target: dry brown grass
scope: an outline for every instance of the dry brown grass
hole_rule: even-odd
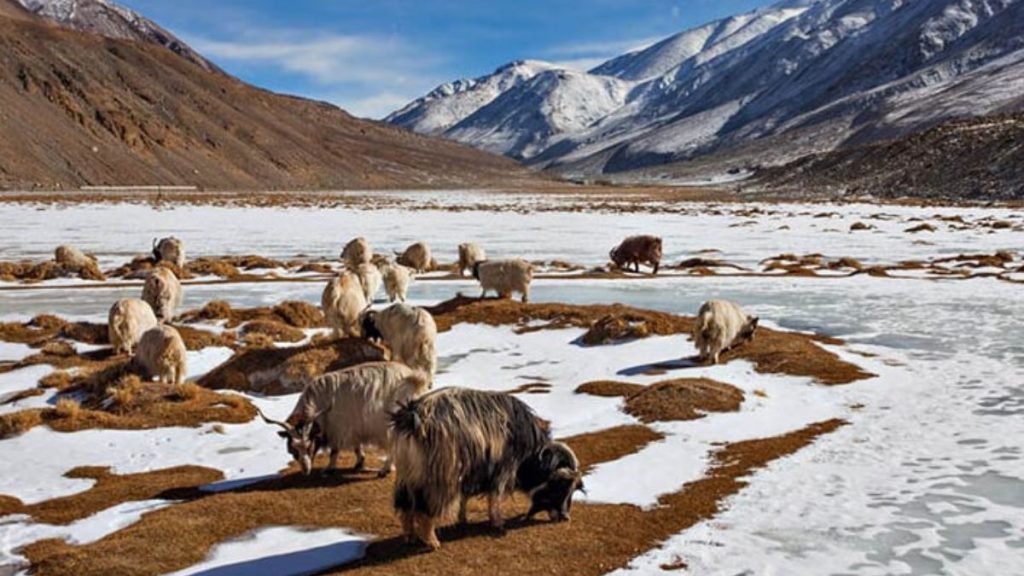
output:
[[[196,399],[202,394],[202,388],[193,382],[188,382],[175,386],[174,395],[177,400],[188,402]]]
[[[644,422],[692,420],[704,417],[707,412],[729,412],[738,411],[744,397],[742,391],[731,385],[705,378],[677,379],[653,384],[626,398],[625,411]]]
[[[664,381],[649,385],[643,385],[611,381],[598,381],[586,383],[576,388],[575,392],[605,397],[625,397],[624,411],[647,423],[665,421],[692,420],[704,417],[708,412],[727,412],[739,410],[744,398],[743,391],[731,385],[706,378],[683,378]]]
[[[520,333],[546,329],[577,328],[589,328],[595,321],[608,316],[619,317],[631,323],[645,323],[650,335],[691,334],[693,318],[617,305],[523,304],[515,301],[492,299],[481,300],[461,296],[427,309],[433,314],[440,333],[460,323],[475,323],[496,326],[506,325],[515,326]],[[755,340],[722,354],[723,362],[742,358],[753,363],[757,371],[763,373],[778,373],[811,378],[822,384],[830,385],[845,384],[874,376],[855,365],[841,360],[837,355],[822,348],[818,344],[842,345],[843,341],[833,338],[778,331],[759,327]],[[545,321],[541,326],[525,326],[532,321]],[[672,370],[676,366],[665,366]]]
[[[56,525],[65,525],[84,518],[121,503],[161,498],[187,497],[196,494],[196,487],[221,480],[224,476],[220,471],[194,466],[183,466],[144,473],[124,475],[113,474],[109,468],[93,467],[75,468],[65,474],[68,478],[91,479],[97,481],[90,489],[68,496],[54,499],[27,506],[15,498],[0,495],[0,516],[11,514],[27,514],[37,522]]]
[[[645,338],[651,334],[646,321],[632,321],[621,316],[609,315],[599,319],[591,325],[581,338],[582,343],[589,346],[603,345],[628,340]]]
[[[0,340],[40,347],[57,338],[64,338],[90,344],[109,344],[106,325],[84,322],[71,323],[52,315],[40,315],[25,323],[0,323]]]
[[[235,328],[245,323],[257,321],[274,322],[281,323],[294,328],[304,329],[322,327],[326,326],[324,317],[321,310],[316,306],[305,302],[295,301],[287,301],[272,307],[264,307],[244,309],[236,309],[231,307],[229,303],[222,301],[212,301],[199,310],[187,312],[181,316],[183,322],[192,322],[218,320],[227,320],[227,328]]]
[[[576,388],[576,393],[586,394],[603,397],[627,397],[637,393],[645,388],[645,385],[613,381],[594,381],[583,384]]]
[[[569,524],[511,519],[503,532],[486,526],[484,506],[476,500],[470,504],[470,524],[441,529],[442,550],[426,555],[421,548],[404,544],[391,504],[391,480],[374,480],[370,474],[346,474],[330,479],[294,475],[225,493],[199,495],[182,484],[171,494],[189,501],[145,515],[137,523],[90,545],[74,546],[60,540],[38,541],[22,551],[32,561],[34,573],[44,575],[161,574],[202,562],[214,545],[264,526],[348,527],[360,533],[378,535],[360,562],[337,568],[336,573],[407,575],[474,575],[493,572],[497,566],[505,573],[599,575],[620,567],[666,538],[716,514],[723,500],[743,489],[748,474],[781,457],[794,452],[843,424],[829,420],[783,436],[728,445],[713,455],[709,475],[661,498],[657,507],[646,511],[627,505],[576,504]],[[619,444],[615,435],[636,434],[636,430],[617,429],[568,440],[587,467],[596,464],[595,453],[621,458],[621,451],[605,451],[605,444]],[[78,513],[115,504],[116,496],[92,504],[92,490],[82,495]],[[506,517],[524,512],[527,504],[522,497],[504,503]],[[162,477],[157,473],[139,488],[136,498],[153,498],[150,485]],[[639,446],[624,444],[634,452]],[[351,465],[350,456],[342,465]]]
[[[82,412],[81,406],[78,401],[68,398],[62,398],[57,401],[55,406],[50,413],[55,417],[60,419],[71,420],[77,419]]]
[[[320,339],[310,344],[292,348],[250,348],[239,351],[228,361],[199,379],[199,384],[207,388],[240,390],[272,395],[288,394],[300,391],[306,380],[324,373],[366,362],[387,359],[384,350],[361,339],[348,338],[340,340],[330,340]]]
[[[244,337],[253,334],[259,334],[267,336],[274,342],[287,342],[292,343],[301,341],[305,339],[305,333],[301,330],[288,325],[282,322],[271,320],[258,319],[247,323],[243,326],[241,331]]]
[[[191,326],[184,324],[176,324],[173,326],[177,329],[183,340],[187,349],[191,351],[197,351],[209,347],[222,347],[233,348],[237,346],[236,334],[226,331],[217,333],[206,330],[197,329]]]
[[[22,261],[18,262],[0,262],[0,280],[11,282],[18,282],[34,283],[61,278],[76,277],[84,280],[105,281],[106,277],[94,264],[79,268],[57,263],[51,260],[39,262]]]

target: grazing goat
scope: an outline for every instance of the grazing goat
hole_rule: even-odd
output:
[[[529,299],[530,284],[533,278],[533,266],[524,259],[509,259],[507,260],[494,260],[478,262],[473,266],[473,275],[480,283],[482,288],[481,299],[485,296],[488,291],[494,291],[502,298],[510,298],[514,292],[519,292],[522,296],[522,302],[526,303]]]
[[[464,243],[459,245],[458,249],[459,261],[459,275],[464,276],[468,270],[472,272],[476,263],[487,260],[486,252],[483,247],[473,243]]]
[[[718,364],[721,352],[734,348],[753,339],[760,319],[748,315],[735,303],[724,300],[709,300],[701,306],[693,328],[692,339],[699,352],[699,360],[706,362],[710,360],[712,364]]]
[[[348,336],[355,337],[359,336],[359,319],[367,304],[362,285],[357,275],[351,272],[344,272],[329,280],[322,294],[321,305],[328,326],[333,328],[335,335],[340,338]]]
[[[456,388],[445,388],[427,394],[404,405],[393,416],[392,452],[397,471],[394,493],[394,505],[402,521],[403,533],[410,542],[415,536],[435,551],[440,545],[435,532],[437,525],[451,520],[457,509],[460,521],[465,521],[465,503],[469,497],[488,495],[490,521],[496,528],[503,525],[499,504],[501,497],[519,489],[532,495],[531,513],[548,509],[554,519],[567,519],[573,493],[582,487],[575,457],[567,447],[552,442],[546,425],[525,403],[508,394]]]
[[[383,282],[382,274],[376,266],[370,263],[362,263],[357,266],[354,271],[358,278],[362,287],[365,299],[368,305],[372,303]]]
[[[399,363],[391,362],[371,362],[322,375],[307,383],[290,417],[284,422],[272,420],[261,414],[265,422],[283,427],[280,436],[286,439],[289,452],[300,465],[304,474],[310,475],[316,454],[322,449],[328,449],[330,453],[329,471],[336,470],[339,453],[343,450],[354,450],[356,457],[355,470],[363,470],[365,461],[364,447],[370,445],[390,451],[390,415],[402,405],[429,390],[429,381],[422,373]],[[393,468],[389,455],[378,475],[386,476]]]
[[[644,263],[652,267],[654,276],[658,272],[662,255],[662,238],[646,235],[627,237],[620,245],[612,249],[609,255],[616,267],[627,270],[630,264],[634,265],[635,271],[639,272],[640,263]]]
[[[186,357],[186,347],[179,333],[175,328],[165,325],[160,325],[145,332],[142,336],[138,344],[134,360],[137,367],[141,369],[146,378],[158,377],[161,383],[183,384],[187,370]]]
[[[86,254],[76,247],[68,245],[62,245],[55,248],[54,259],[57,263],[70,269],[77,270],[92,268],[97,267],[97,261],[95,257]]]
[[[418,242],[411,245],[401,254],[395,253],[398,257],[397,262],[402,265],[411,268],[417,272],[422,273],[431,270],[435,263],[431,255],[431,251],[428,245],[422,242]]]
[[[152,252],[155,261],[158,262],[164,261],[172,263],[180,270],[184,270],[185,260],[185,249],[182,241],[173,236],[158,240],[154,239]]]
[[[125,353],[132,355],[143,334],[160,324],[151,306],[143,300],[131,298],[125,298],[117,301],[110,309],[108,315],[108,338],[115,354]]]
[[[173,319],[176,310],[182,303],[182,287],[176,275],[169,268],[158,267],[148,275],[143,286],[142,299],[150,305],[158,319],[165,322]]]
[[[353,270],[361,264],[370,263],[373,256],[372,248],[364,237],[357,237],[346,244],[340,255],[341,260],[345,263],[346,267]]]
[[[380,266],[380,270],[383,276],[384,287],[390,303],[398,302],[405,302],[407,297],[408,287],[412,280],[412,271],[406,267],[396,263],[385,262]]]
[[[361,321],[362,336],[369,340],[378,340],[384,343],[390,351],[392,359],[424,372],[432,379],[436,371],[437,355],[435,343],[438,332],[433,317],[425,310],[402,303],[389,306],[382,311],[367,310],[363,313]]]

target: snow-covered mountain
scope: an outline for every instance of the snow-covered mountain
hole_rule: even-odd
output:
[[[178,38],[154,22],[127,8],[106,0],[17,0],[24,8],[40,17],[64,27],[112,38],[141,41],[160,45],[209,71],[214,71],[218,68]]]
[[[491,74],[473,79],[462,79],[441,85],[425,96],[414,101],[389,116],[386,121],[426,134],[440,134],[457,124],[491,102],[500,95],[543,72],[556,69],[555,65],[546,62],[534,60],[524,60],[513,62],[499,68]]]
[[[546,73],[515,84],[462,119],[453,116],[443,134],[468,144],[522,158],[536,165],[578,175],[629,171],[697,157],[755,157],[757,163],[786,162],[800,155],[914,132],[956,118],[1021,107],[1024,84],[1024,0],[786,0],[771,6],[688,30],[645,48],[610,60],[587,73]],[[420,127],[395,114],[388,120],[419,131]],[[433,107],[444,107],[445,95],[433,99]]]

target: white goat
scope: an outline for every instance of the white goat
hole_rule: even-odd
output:
[[[509,259],[507,260],[494,260],[478,262],[473,266],[473,275],[480,283],[482,288],[481,299],[485,296],[488,291],[494,291],[502,298],[510,298],[514,292],[522,293],[522,302],[528,303],[530,286],[533,276],[533,266],[524,259]]]
[[[182,287],[176,275],[170,269],[163,267],[156,267],[147,277],[143,286],[142,299],[150,305],[159,320],[166,321],[173,319],[176,310],[182,303]]]
[[[432,380],[436,370],[437,356],[435,343],[437,334],[436,322],[427,311],[400,302],[380,311],[368,310],[361,316],[362,337],[372,340],[381,340],[391,352],[391,358],[426,373]]]
[[[108,316],[108,338],[115,354],[127,353],[132,354],[144,333],[159,324],[151,306],[143,300],[131,298],[119,299],[110,309]]]
[[[459,274],[464,276],[467,270],[472,273],[475,263],[487,260],[486,252],[483,247],[473,243],[464,243],[459,245],[458,249],[459,261]]]
[[[174,264],[179,270],[183,270],[185,265],[185,249],[182,241],[173,236],[164,238],[158,241],[154,239],[153,248],[153,256],[156,262],[166,261]]]
[[[357,237],[346,244],[340,255],[341,260],[345,263],[346,267],[353,270],[361,264],[370,262],[373,255],[372,249],[368,241],[363,237]]]
[[[724,300],[709,300],[702,305],[695,321],[692,336],[693,341],[699,352],[699,360],[706,362],[710,360],[714,365],[719,363],[721,353],[753,339],[759,319],[748,315],[735,303]]]
[[[145,332],[142,336],[137,347],[135,358],[136,365],[141,368],[147,378],[157,377],[161,383],[183,384],[187,370],[187,353],[185,345],[179,333],[175,328],[165,325],[160,325]]]
[[[383,276],[384,285],[389,301],[393,303],[396,301],[406,302],[408,288],[413,278],[412,270],[399,264],[387,262],[380,266],[380,270]]]
[[[307,475],[311,473],[315,454],[326,447],[330,453],[329,471],[336,469],[339,453],[343,450],[354,450],[357,458],[355,468],[361,471],[365,463],[364,446],[373,446],[390,451],[391,413],[429,389],[429,380],[420,372],[398,362],[370,362],[323,375],[308,382],[287,422],[275,421],[261,415],[267,423],[280,426],[285,430],[279,434],[288,440],[288,450]],[[378,475],[385,476],[393,469],[389,453]]]
[[[322,294],[321,303],[322,309],[329,327],[333,328],[336,336],[341,337],[351,336],[355,337],[359,335],[359,316],[368,305],[358,276],[350,272],[344,272],[329,281]]]

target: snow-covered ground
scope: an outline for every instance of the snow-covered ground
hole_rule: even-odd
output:
[[[621,460],[600,465],[587,477],[588,500],[646,505],[702,474],[715,443],[776,435],[836,416],[851,421],[849,425],[759,472],[716,518],[687,530],[635,560],[626,572],[649,575],[680,559],[700,574],[1024,574],[1024,386],[1024,302],[1020,286],[992,279],[934,281],[860,276],[852,278],[668,278],[652,280],[538,280],[531,296],[538,302],[612,303],[690,314],[708,297],[730,298],[777,327],[839,336],[849,343],[835,351],[879,377],[845,386],[821,387],[801,378],[756,373],[746,362],[674,371],[666,376],[643,375],[640,367],[693,354],[685,337],[657,337],[609,347],[585,348],[573,344],[581,329],[514,334],[510,328],[461,325],[439,337],[440,384],[504,390],[539,381],[552,386],[548,394],[521,394],[563,436],[634,422],[619,409],[622,400],[572,394],[578,384],[599,378],[644,383],[677,376],[706,376],[734,384],[747,394],[741,411],[689,422],[654,424],[667,437]],[[2,259],[43,258],[57,243],[74,241],[111,263],[145,250],[153,237],[170,232],[186,239],[192,254],[335,255],[347,238],[366,234],[380,248],[396,248],[420,238],[433,244],[441,260],[453,259],[459,241],[479,240],[492,254],[601,263],[617,238],[640,231],[663,234],[670,260],[715,247],[733,262],[752,263],[781,252],[825,254],[886,261],[970,252],[1024,249],[1024,233],[1011,229],[946,229],[923,237],[904,233],[914,217],[933,221],[934,213],[1022,222],[1019,214],[1002,210],[874,207],[783,206],[766,216],[702,213],[695,205],[675,214],[480,213],[476,212],[183,208],[157,212],[142,206],[74,207],[37,213],[30,207],[0,205],[0,219],[12,227],[0,230]],[[132,432],[96,431],[60,434],[42,428],[0,443],[0,492],[33,503],[87,489],[92,481],[62,477],[75,465],[112,466],[118,474],[194,463],[223,470],[231,486],[276,474],[289,460],[272,428],[255,423],[224,426],[224,434],[210,433],[210,427]],[[335,563],[342,553],[358,558],[366,536],[269,526],[239,541],[221,544],[194,573],[227,565],[277,569],[276,558],[296,558],[294,574]],[[102,322],[112,300],[138,288],[0,290],[0,320],[25,319],[42,312]],[[136,521],[149,503],[113,508],[69,527],[46,527],[17,516],[0,521],[0,565],[17,560],[16,546],[47,536],[87,542]],[[319,302],[320,283],[266,283],[188,286],[185,308],[220,298],[242,307],[291,299]],[[459,291],[476,294],[475,284],[467,282],[416,282],[409,294],[415,303],[440,302]],[[28,369],[0,376],[0,397],[29,386],[48,369]],[[273,418],[289,413],[295,397],[252,400]],[[196,375],[224,359],[222,350],[188,358]],[[884,212],[895,218],[869,220],[879,231],[848,233],[850,223]],[[23,241],[45,229],[45,243]],[[7,347],[3,354],[16,357],[26,350]],[[843,216],[814,218],[827,210]],[[753,218],[756,224],[730,227]]]

